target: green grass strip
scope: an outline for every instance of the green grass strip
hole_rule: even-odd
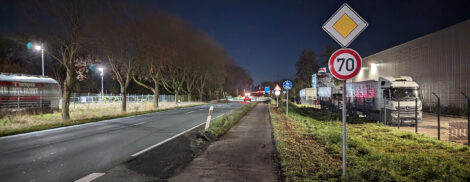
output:
[[[289,108],[289,118],[286,118],[284,112],[271,112],[274,125],[283,117],[290,122],[294,122],[302,127],[301,132],[304,140],[314,140],[310,146],[277,148],[280,154],[287,153],[287,155],[281,155],[281,165],[287,181],[295,180],[308,181],[325,180],[332,181],[336,180],[351,181],[470,181],[470,147],[458,144],[442,141],[420,134],[398,130],[398,129],[380,124],[358,122],[354,124],[348,123],[347,128],[347,148],[348,172],[346,177],[341,177],[341,167],[329,164],[323,160],[325,156],[309,158],[300,165],[313,162],[312,166],[321,166],[312,170],[301,168],[285,167],[290,163],[295,162],[294,158],[285,158],[290,155],[310,155],[305,148],[309,147],[322,148],[330,154],[326,156],[341,160],[342,138],[341,122],[336,120],[338,114],[307,107],[298,107],[292,103]],[[275,142],[283,142],[283,138],[277,138]],[[289,137],[294,133],[282,136]],[[310,175],[304,172],[311,171]],[[331,165],[327,168],[320,167]],[[280,110],[285,109],[281,106]]]
[[[233,126],[244,116],[256,105],[256,102],[252,102],[250,103],[245,105],[241,107],[235,109],[225,114],[221,117],[214,119],[211,123],[208,129],[208,131],[211,135],[216,137],[218,138],[223,135]]]

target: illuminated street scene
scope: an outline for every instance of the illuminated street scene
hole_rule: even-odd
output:
[[[470,0],[390,1],[343,0],[339,1],[273,0],[247,1],[173,0],[5,0],[0,2],[0,138],[0,181],[11,182],[129,182],[167,181],[172,182],[213,182],[384,181],[470,181]]]

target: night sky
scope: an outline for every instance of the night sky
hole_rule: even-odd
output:
[[[455,24],[470,19],[470,0],[459,1],[455,0],[441,1],[428,0],[412,1],[377,1],[357,0],[353,1],[329,0],[322,1],[290,0],[275,1],[271,0],[249,0],[245,1],[237,0],[167,0],[163,1],[145,0],[148,6],[175,14],[190,22],[196,27],[206,32],[224,47],[230,57],[234,58],[237,63],[249,71],[256,83],[266,80],[277,80],[282,78],[293,77],[295,73],[295,64],[301,51],[305,49],[312,49],[320,56],[327,45],[340,46],[320,27],[327,20],[345,1],[368,22],[369,26],[349,47],[355,49],[364,57],[372,54]],[[4,5],[0,10],[0,18],[8,23],[9,16]],[[6,27],[0,27],[0,31],[5,31]],[[319,57],[319,62],[325,58]]]

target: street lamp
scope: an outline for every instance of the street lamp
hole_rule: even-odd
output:
[[[104,93],[104,88],[103,90],[104,86],[103,88],[103,82],[104,70],[101,66],[100,68],[98,68],[100,72],[101,80],[101,97],[103,97]]]
[[[40,44],[42,45],[36,44],[35,43],[34,47],[37,51],[41,51],[42,68],[42,76],[45,76],[44,71],[44,47],[42,43]],[[28,48],[32,48],[32,44],[30,41],[27,45]]]

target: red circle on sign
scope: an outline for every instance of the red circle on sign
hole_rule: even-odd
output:
[[[342,80],[346,80],[351,78],[357,75],[359,72],[362,65],[362,60],[360,56],[355,50],[347,48],[343,48],[334,52],[331,56],[329,60],[329,67],[330,71],[334,77],[335,77]],[[349,54],[353,56],[357,64],[357,66],[350,75],[342,75],[338,73],[334,67],[334,62],[339,55],[340,55],[344,53]]]

